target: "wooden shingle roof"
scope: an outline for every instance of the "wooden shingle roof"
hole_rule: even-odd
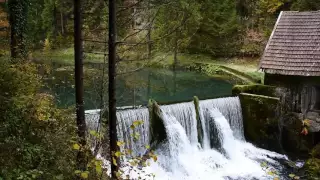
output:
[[[305,12],[287,11],[280,12],[280,14],[260,62],[260,69],[267,73],[274,74],[288,75],[307,76],[320,76],[320,11]]]

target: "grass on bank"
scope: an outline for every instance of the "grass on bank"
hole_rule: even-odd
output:
[[[245,74],[256,80],[259,79],[263,81],[264,73],[258,71],[259,58],[215,58],[207,55],[197,54],[179,54],[178,57],[178,63],[181,65],[185,65],[187,66],[196,63],[200,63],[216,65],[217,67],[215,68],[219,68],[219,66],[224,66],[235,70]],[[167,68],[172,66],[174,62],[174,58],[172,54],[166,55],[168,54],[157,53],[154,58],[153,61],[157,67],[163,67]]]
[[[62,49],[46,51],[40,50],[30,53],[30,58],[35,59],[33,60],[41,62],[46,63],[54,63],[66,65],[73,65],[74,63],[74,49],[72,48],[68,48],[66,49]],[[102,54],[96,54],[88,53],[84,53],[84,62],[87,63],[103,63],[104,61],[104,55]]]
[[[202,63],[215,65],[220,66],[224,66],[236,70],[249,76],[254,79],[263,79],[263,73],[258,71],[258,65],[259,59],[255,58],[216,58],[211,56],[200,54],[178,54],[178,63],[183,66],[184,65],[188,66],[196,63]],[[74,52],[73,48],[64,49],[45,51],[36,51],[30,54],[32,59],[42,62],[50,64],[54,63],[61,64],[69,66],[74,64]],[[174,58],[172,53],[155,53],[153,59],[151,60],[152,66],[166,68],[172,67],[174,62]],[[100,54],[84,53],[84,63],[104,63],[104,55]]]

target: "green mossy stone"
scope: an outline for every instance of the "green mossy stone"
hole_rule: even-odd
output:
[[[202,147],[203,145],[203,133],[204,135],[201,123],[200,114],[199,98],[196,96],[195,95],[193,100],[194,104],[196,113],[197,126],[198,138],[198,142],[199,142]]]
[[[251,94],[243,93],[239,94],[243,115],[244,131],[246,139],[251,142],[261,147],[277,151],[280,151],[280,149],[276,142],[278,142],[277,137],[279,133],[278,126],[278,120],[276,112],[277,106],[278,108],[279,98],[270,97],[266,96]]]
[[[254,85],[235,85],[232,89],[232,95],[238,96],[241,93],[245,93],[256,94],[260,95],[269,96],[273,97],[276,96],[276,88],[275,86],[271,86],[265,85],[256,84]]]
[[[153,149],[155,149],[159,144],[167,139],[167,136],[165,126],[161,117],[161,111],[159,106],[156,101],[152,100],[149,100],[148,109],[149,107],[150,123],[150,134],[151,138],[150,142],[152,150]]]

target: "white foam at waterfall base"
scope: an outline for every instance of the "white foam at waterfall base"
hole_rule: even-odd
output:
[[[208,179],[222,180],[228,177],[232,179],[254,179],[274,179],[270,176],[268,176],[266,171],[261,167],[260,163],[264,160],[272,164],[270,166],[276,167],[280,166],[276,161],[270,158],[286,158],[284,156],[268,151],[257,148],[250,144],[235,138],[228,122],[218,110],[211,110],[211,114],[222,135],[223,147],[227,154],[224,155],[214,149],[199,149],[191,144],[183,128],[173,115],[167,114],[163,115],[168,136],[169,142],[155,152],[158,154],[158,162],[154,163],[149,167],[147,169],[148,172],[152,172],[156,175],[156,179]]]
[[[195,117],[194,111],[185,110],[191,104],[177,105],[173,105],[162,108],[162,116],[168,137],[168,141],[164,142],[156,151],[158,158],[157,162],[150,161],[151,165],[141,170],[135,168],[136,171],[131,171],[127,168],[123,168],[125,172],[130,174],[130,179],[138,179],[138,176],[142,176],[143,179],[154,179],[144,174],[155,174],[155,179],[164,180],[182,180],[180,179],[193,180],[197,179],[206,180],[223,180],[227,179],[242,180],[246,180],[259,179],[264,180],[273,179],[260,164],[264,161],[268,163],[269,168],[281,169],[281,165],[275,159],[285,159],[285,156],[272,152],[258,148],[247,142],[243,139],[235,136],[241,136],[243,134],[235,133],[230,123],[242,125],[242,119],[237,119],[237,112],[234,116],[229,112],[230,117],[234,119],[228,121],[223,115],[218,108],[213,107],[209,105],[218,102],[208,101],[202,104],[200,110],[205,112],[201,112],[206,117],[200,121],[207,123],[216,125],[217,130],[216,134],[208,129],[204,129],[206,134],[218,137],[221,145],[220,152],[214,147],[207,146],[203,148],[199,148],[197,144],[191,142],[190,134],[197,134],[197,132],[187,133],[188,130],[197,131],[196,124],[196,120],[189,117]],[[234,99],[227,99],[233,101],[227,103],[225,98],[223,105],[235,103]],[[182,121],[181,117],[188,117],[189,121]],[[227,106],[223,106],[230,111],[234,110]],[[129,113],[127,115],[137,116]],[[208,106],[204,105],[208,103]]]
[[[210,110],[210,113],[212,118],[215,122],[221,134],[220,141],[222,141],[222,146],[226,153],[229,158],[231,166],[236,167],[239,171],[229,171],[229,168],[223,168],[228,171],[228,176],[231,177],[236,178],[240,176],[245,177],[251,176],[260,179],[268,179],[268,176],[266,176],[266,171],[262,169],[260,164],[262,160],[272,164],[275,168],[280,169],[280,164],[276,161],[271,158],[276,158],[281,159],[286,158],[285,156],[272,152],[255,147],[251,144],[239,139],[235,138],[228,122],[224,116],[216,109]]]

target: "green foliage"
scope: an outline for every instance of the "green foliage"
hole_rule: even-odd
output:
[[[26,42],[27,18],[29,6],[29,1],[27,0],[22,1],[18,0],[9,0],[8,3],[9,21],[11,28],[11,57],[14,58],[19,58],[26,57],[27,53],[26,48]]]
[[[156,43],[156,47],[158,50],[175,52],[174,51],[182,52],[186,50],[190,43],[192,38],[199,28],[201,18],[200,11],[200,3],[192,0],[174,0],[161,6],[158,11],[155,21],[155,30],[153,33],[155,39],[157,39]]]
[[[308,11],[313,10],[311,11],[316,11],[320,9],[320,2],[317,0],[295,0],[293,4],[292,5],[291,9],[293,10],[302,11]]]
[[[200,23],[200,27],[195,35],[192,39],[191,43],[189,47],[193,52],[197,52],[207,53],[211,54],[215,56],[231,56],[237,52],[238,46],[240,41],[239,37],[240,29],[238,18],[236,12],[235,4],[233,0],[220,0],[216,1],[204,0],[201,3],[200,13],[202,18]]]
[[[28,23],[26,27],[28,30],[27,35],[29,44],[29,48],[36,49],[41,49],[44,45],[46,39],[50,45],[50,49],[57,49],[69,47],[73,44],[73,17],[72,19],[73,12],[73,0],[29,0],[31,9],[29,9],[27,19]],[[84,21],[83,22],[83,30],[86,35],[90,37],[87,38],[96,39],[101,38],[101,34],[106,32],[101,30],[102,28],[106,29],[107,23],[107,16],[105,16],[106,10],[102,8],[106,8],[104,1],[99,0],[99,1],[88,0],[88,1],[83,2],[83,12]],[[89,16],[85,16],[86,13],[90,14]],[[95,30],[99,28],[100,30]]]
[[[160,51],[168,51],[180,53],[184,52],[201,53],[224,57],[237,56],[260,56],[271,33],[280,11],[285,10],[318,10],[320,6],[319,2],[315,0],[259,0],[255,1],[249,0],[219,0],[215,1],[207,0],[196,1],[188,0],[183,0],[163,1],[154,0],[150,1],[144,1],[133,7],[126,9],[119,8],[117,15],[117,22],[118,40],[130,36],[127,41],[133,43],[142,42],[146,42],[146,30],[138,31],[134,26],[135,21],[140,21],[141,28],[149,29],[150,22],[153,45],[153,49]],[[42,48],[47,39],[46,47],[50,49],[56,49],[70,47],[72,40],[73,25],[72,12],[73,5],[71,0],[28,0],[30,3],[27,15],[27,34],[29,45],[33,48]],[[89,0],[83,2],[83,13],[84,21],[83,28],[85,39],[99,40],[103,37],[106,37],[106,32],[108,28],[107,4],[101,0],[95,1]],[[97,50],[101,51],[105,48],[103,43],[85,42],[85,49],[89,51]],[[141,53],[135,53],[141,56],[145,50],[145,45],[133,47],[129,47],[125,45],[121,45],[118,50],[128,49],[133,49]],[[118,7],[130,6],[132,2],[124,1],[117,1]],[[119,53],[121,58],[127,58],[132,51],[123,54]]]
[[[316,178],[320,177],[320,159],[314,158],[310,158],[306,163],[308,175],[309,175],[309,179],[318,179]]]
[[[142,179],[140,170],[137,172],[137,168],[150,166],[150,161],[152,161],[156,162],[157,160],[157,156],[153,150],[151,150],[149,145],[144,145],[146,146],[142,148],[145,148],[147,152],[144,155],[140,156],[133,156],[132,154],[132,150],[130,149],[126,149],[124,145],[125,145],[125,143],[120,141],[116,143],[120,148],[121,150],[117,152],[114,152],[113,157],[113,162],[117,167],[118,165],[115,160],[116,158],[120,158],[124,159],[124,158],[129,162],[121,166],[128,169],[128,173],[127,171],[126,173],[121,170],[120,170],[116,173],[117,175],[117,179],[132,179],[130,175],[134,170],[137,174],[139,179]],[[139,126],[143,125],[143,121],[139,120],[135,120],[130,127],[133,131]],[[156,175],[152,174],[144,174],[144,176],[153,177]],[[134,139],[137,140],[141,137],[138,137]]]
[[[134,8],[120,9],[117,15],[119,40],[137,32],[132,25],[134,21],[139,20],[144,28],[148,28],[148,23],[151,23],[153,47],[159,51],[171,51],[186,52],[187,50],[193,53],[205,53],[217,56],[227,57],[240,55],[245,56],[260,56],[276,21],[279,12],[283,10],[297,10],[302,11],[319,10],[320,4],[317,0],[259,0],[255,1],[249,0],[219,0],[215,1],[207,0],[196,1],[188,0],[183,0],[163,1],[153,0],[138,3]],[[9,8],[12,12],[16,11],[19,13],[12,13],[20,23],[23,32],[27,31],[23,36],[27,38],[29,47],[34,48],[43,48],[46,39],[50,49],[56,49],[69,47],[72,43],[73,21],[72,17],[73,1],[69,0],[64,1],[60,0],[31,0],[25,1],[9,0]],[[84,19],[83,30],[86,39],[101,40],[101,37],[105,37],[108,27],[107,4],[101,0],[95,1],[89,0],[83,2],[83,15]],[[86,42],[85,45],[86,50],[102,50],[105,46],[101,43]],[[137,42],[146,40],[146,32],[143,30],[130,38]],[[117,1],[119,7],[131,5],[129,1]],[[143,52],[142,45],[135,50]],[[16,8],[10,8],[13,4],[17,4]]]
[[[73,124],[72,111],[57,109],[53,103],[53,97],[45,93],[39,93],[42,86],[41,78],[37,73],[37,68],[34,64],[28,63],[18,63],[14,65],[10,65],[5,59],[0,66],[0,114],[1,112],[0,123],[1,130],[0,133],[0,176],[6,179],[57,179],[61,177],[68,179],[72,178],[75,158],[75,154],[69,146],[75,138],[75,128]]]
[[[311,179],[319,179],[320,175],[320,144],[317,144],[311,151],[311,156],[306,162],[306,170],[308,174],[308,178]]]
[[[118,172],[114,173],[118,176],[112,179],[132,179],[131,175],[134,171],[136,175],[141,176],[144,171],[141,171],[141,168],[144,167],[150,166],[151,161],[156,162],[158,157],[148,144],[143,146],[147,153],[137,156],[138,155],[133,155],[132,151],[126,143],[122,141],[118,141],[117,144],[120,150],[112,153],[112,155],[110,159],[112,163],[116,166],[120,166],[121,167]],[[101,179],[107,179],[109,178],[106,174],[107,169],[104,166],[103,161],[92,156],[89,157],[89,162],[85,171],[75,170],[74,174],[83,179],[95,179],[100,177],[105,176],[105,177]],[[106,141],[104,127],[99,132],[92,130],[90,131],[90,135],[94,138],[100,141]],[[135,136],[136,132],[136,128],[143,125],[143,120],[135,120],[130,126],[130,131],[133,131],[135,133],[131,136]],[[73,144],[73,150],[78,151],[84,150],[89,147],[81,147],[77,144]],[[143,174],[145,176],[154,177],[154,174]],[[139,140],[140,136],[136,137],[133,137],[135,141]],[[120,163],[117,159],[125,160]],[[122,168],[129,170],[124,172]],[[140,180],[143,177],[139,177]]]
[[[320,5],[319,1],[315,0],[258,0],[254,1],[248,0],[237,0],[236,7],[237,13],[241,21],[241,28],[244,32],[242,38],[242,46],[240,49],[241,55],[246,56],[260,56],[265,46],[274,26],[280,11],[286,11],[290,10],[301,11],[312,11],[320,9]]]
[[[27,38],[28,44],[30,48],[35,48],[39,46],[41,40],[42,40],[46,37],[46,33],[44,28],[42,24],[42,12],[44,8],[44,0],[29,0],[30,2],[30,7],[32,7],[33,8],[29,8],[28,15],[27,34]]]
[[[42,27],[43,30],[41,34],[45,34],[47,36],[41,38],[40,40],[44,40],[44,38],[48,39],[50,43],[51,44],[52,44],[51,48],[61,48],[70,46],[72,41],[72,35],[67,35],[68,30],[69,30],[68,26],[71,26],[72,22],[73,21],[68,21],[65,19],[69,19],[73,11],[72,10],[72,1],[68,0],[67,1],[55,0],[43,0],[40,4],[42,3],[42,8],[44,8],[40,10],[41,14],[40,18],[38,17],[32,17],[35,18],[39,22],[38,26]]]

